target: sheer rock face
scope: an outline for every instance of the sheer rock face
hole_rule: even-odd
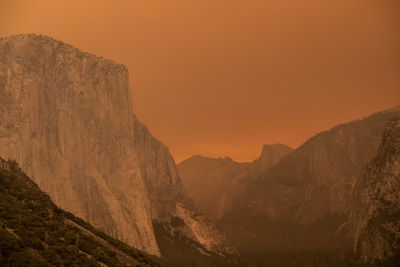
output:
[[[387,122],[400,114],[400,106],[393,109],[378,113],[363,119],[337,126],[330,130],[316,135],[284,158],[262,175],[252,184],[246,190],[234,204],[232,208],[222,220],[223,229],[230,234],[238,233],[240,228],[240,234],[233,235],[237,243],[252,249],[257,249],[261,246],[280,246],[285,248],[292,247],[304,248],[309,245],[323,247],[351,246],[352,239],[351,228],[348,222],[348,218],[352,201],[352,190],[365,165],[375,154],[378,148],[381,136]]]
[[[397,257],[400,257],[400,155],[400,117],[389,122],[387,127],[384,132],[382,142],[375,158],[366,167],[363,177],[359,180],[355,189],[355,196],[356,204],[352,218],[355,229],[355,248],[360,254],[365,261],[373,262],[378,259],[383,260],[392,256],[397,252]]]
[[[184,226],[175,230],[180,234],[203,245],[206,249],[215,253],[226,254],[234,253],[234,251],[227,243],[225,239],[215,227],[206,217],[199,214],[192,201],[187,195],[177,170],[174,160],[170,154],[168,148],[155,138],[151,134],[147,128],[135,118],[134,120],[135,136],[135,147],[138,157],[142,175],[147,187],[151,204],[152,220],[163,225],[171,223],[173,217],[180,217],[184,222]]]
[[[144,181],[148,189],[150,201],[151,201],[152,218],[156,220],[161,220],[170,218],[175,211],[177,202],[181,203],[187,206],[193,207],[191,200],[187,198],[185,191],[177,171],[173,157],[170,154],[168,148],[155,138],[151,134],[145,125],[144,125],[135,118],[134,119],[134,125],[135,131],[134,133],[135,149],[138,156],[139,163]]]
[[[198,156],[194,156],[178,164],[179,171],[190,196],[202,212],[215,221],[221,219],[230,208],[235,199],[239,197],[249,182],[256,179],[258,175],[267,170],[292,151],[288,146],[280,144],[263,145],[262,152],[259,158],[251,163],[244,163],[236,162],[229,158],[221,158],[217,159]]]
[[[147,190],[142,178],[135,150],[131,96],[128,81],[128,71],[124,66],[82,52],[70,46],[51,38],[29,34],[0,39],[0,157],[16,159],[23,169],[44,191],[48,193],[56,204],[78,216],[83,218],[95,226],[131,245],[152,254],[159,254],[153,231]]]

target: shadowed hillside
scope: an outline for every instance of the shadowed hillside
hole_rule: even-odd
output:
[[[156,259],[117,240],[110,237],[81,219],[57,207],[51,200],[49,196],[41,191],[37,185],[26,176],[14,161],[5,161],[0,158],[0,266],[131,266],[158,266]]]

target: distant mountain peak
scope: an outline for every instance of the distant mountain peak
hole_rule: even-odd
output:
[[[253,163],[251,171],[251,175],[253,178],[257,178],[257,177],[277,163],[284,157],[294,150],[293,149],[286,145],[282,144],[265,144],[262,146],[262,150],[260,155],[258,159],[254,160]]]
[[[291,152],[291,148],[282,144],[274,144],[270,145],[266,144],[262,146],[262,152],[259,158],[252,163],[246,162],[236,162],[229,157],[209,158],[198,155],[189,158],[178,164],[178,169],[187,190],[194,201],[203,212],[211,218],[217,220],[222,217],[231,206],[233,200],[239,196],[243,190],[252,179],[273,165],[286,155]]]
[[[293,149],[288,146],[284,144],[279,144],[263,144],[261,153],[260,158],[268,156],[272,153],[288,153],[292,151]]]

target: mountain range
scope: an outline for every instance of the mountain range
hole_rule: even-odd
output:
[[[352,233],[348,218],[351,212],[353,189],[367,162],[373,158],[379,146],[382,134],[386,125],[390,119],[400,115],[400,106],[386,111],[377,113],[363,119],[339,125],[327,131],[317,134],[285,157],[251,183],[234,203],[231,210],[220,220],[219,224],[227,234],[235,239],[235,243],[245,251],[258,251],[288,249],[293,250],[320,249],[331,249],[352,247]]]
[[[369,209],[371,203],[361,203],[358,194],[364,194],[363,201],[366,202],[365,183],[366,178],[362,178],[366,165],[377,153],[386,125],[391,119],[400,116],[400,106],[373,114],[365,118],[339,125],[312,137],[294,151],[280,144],[281,154],[272,146],[265,145],[260,158],[250,163],[235,162],[228,158],[212,159],[199,156],[194,156],[178,164],[179,171],[190,196],[202,211],[216,222],[218,226],[244,254],[264,254],[271,251],[292,251],[293,253],[311,251],[333,251],[342,250],[351,252],[354,242],[365,257],[382,259],[386,247],[381,244],[381,252],[376,251],[377,256],[373,256],[375,237],[369,246],[360,241],[361,229],[366,224],[358,217],[359,223],[354,224],[355,205],[361,210]],[[386,181],[386,191],[396,190],[397,178],[390,182]],[[390,145],[386,145],[386,150],[397,149],[398,145],[393,140]],[[375,186],[374,191],[382,193],[379,183],[372,179]],[[392,198],[393,206],[400,206],[389,192],[386,197]],[[390,167],[390,171],[395,174],[394,167]],[[397,214],[392,206],[391,212]],[[396,236],[392,230],[390,236]],[[260,162],[269,162],[264,165]]]
[[[261,155],[251,163],[236,162],[229,158],[222,158],[216,159],[203,157],[199,155],[190,158],[178,164],[178,169],[185,187],[189,195],[196,204],[199,210],[215,221],[221,219],[231,207],[234,200],[241,195],[247,184],[255,179],[261,174],[279,161],[283,157],[290,153],[292,149],[285,145],[281,144],[275,144],[273,145],[263,145]]]
[[[18,260],[35,265],[60,265],[157,266],[221,265],[228,266],[299,265],[298,254],[305,265],[317,262],[330,262],[332,252],[336,262],[349,264],[355,254],[365,263],[395,265],[400,255],[399,186],[400,155],[399,128],[400,106],[340,125],[317,134],[294,150],[283,144],[263,145],[261,155],[252,162],[236,162],[229,158],[208,158],[196,155],[176,165],[167,147],[153,136],[148,128],[134,116],[128,70],[125,66],[85,52],[50,37],[33,34],[22,34],[0,39],[0,159],[0,174],[0,204],[1,264],[12,264]],[[277,261],[273,253],[279,253]]]

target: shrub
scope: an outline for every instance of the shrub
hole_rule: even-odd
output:
[[[182,227],[186,224],[185,223],[183,219],[177,216],[175,216],[171,218],[171,226],[176,227],[174,228]]]

